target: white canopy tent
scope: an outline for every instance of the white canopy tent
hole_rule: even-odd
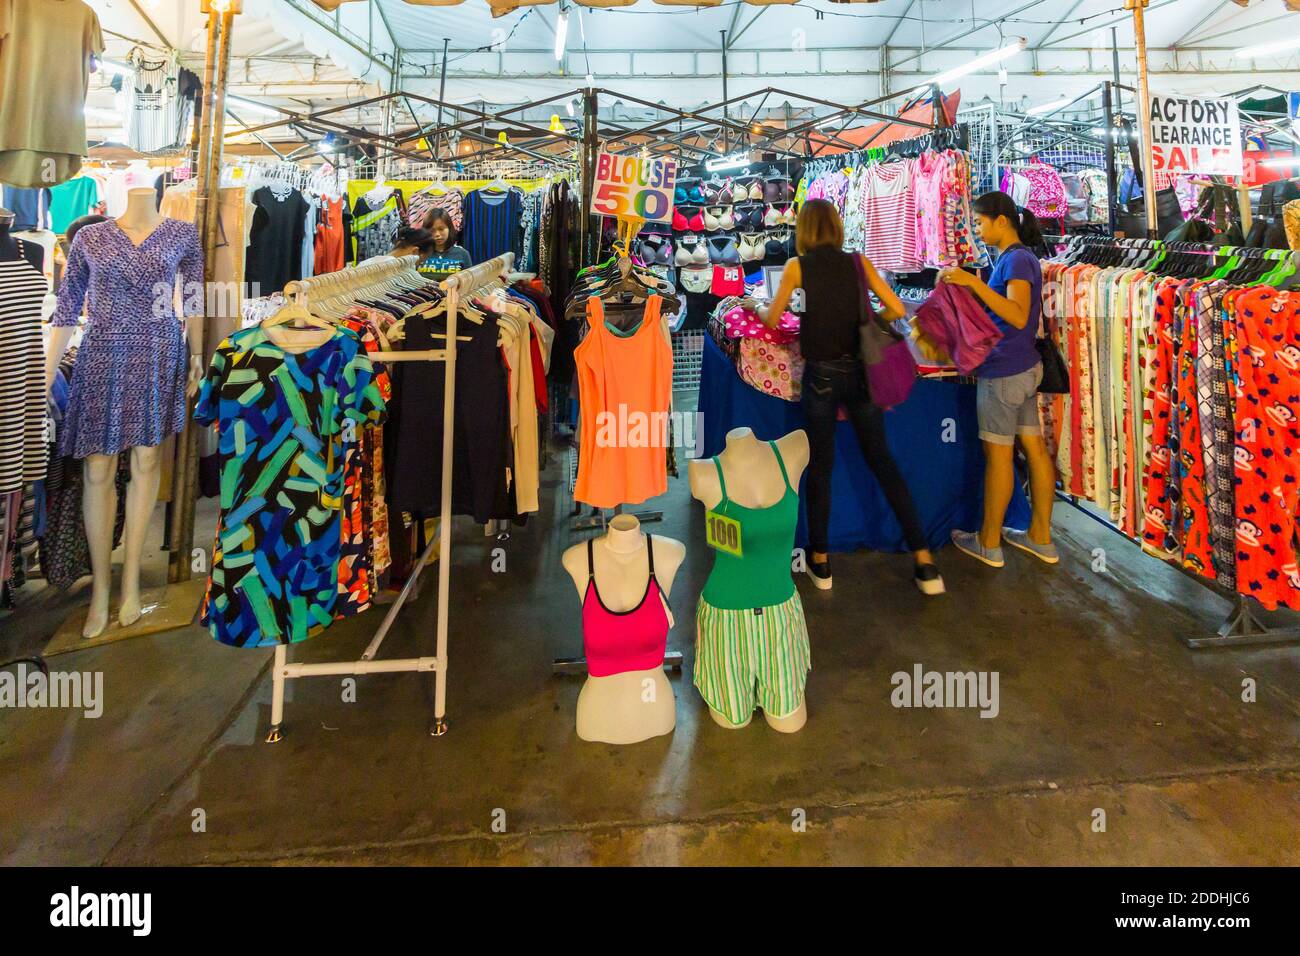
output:
[[[731,0],[709,8],[670,6],[645,0],[611,10],[548,1],[495,16],[486,0],[470,0],[443,6],[405,0],[245,0],[237,21],[230,82],[231,112],[249,124],[266,121],[266,113],[246,101],[306,112],[398,89],[438,97],[445,39],[448,43],[446,101],[494,107],[533,101],[592,84],[687,110],[723,99],[723,35],[727,36],[726,81],[731,98],[771,86],[847,104],[908,88],[1023,37],[1024,51],[944,85],[961,89],[967,104],[986,98],[1022,109],[1085,91],[1112,75],[1114,42],[1122,81],[1132,83],[1136,74],[1132,19],[1119,0],[885,0],[849,3],[811,0],[769,6]],[[1146,16],[1152,90],[1223,94],[1257,84],[1300,89],[1300,47],[1265,57],[1233,56],[1240,49],[1300,34],[1296,0],[1151,0]],[[198,0],[90,0],[109,34],[109,57],[123,57],[136,42],[178,49],[190,69],[201,71],[204,37]],[[92,132],[109,132],[114,101],[102,88],[92,96]],[[382,111],[372,108],[343,115],[349,124],[379,130]],[[561,14],[566,20],[562,60],[555,56]],[[432,120],[432,108],[417,106],[423,123]],[[400,74],[393,76],[400,49]]]

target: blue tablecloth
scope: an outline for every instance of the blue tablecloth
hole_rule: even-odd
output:
[[[951,529],[975,530],[982,521],[984,459],[976,421],[975,386],[946,381],[918,380],[907,402],[886,414],[888,443],[913,495],[930,545],[936,548],[948,542]],[[773,440],[805,426],[801,405],[760,393],[742,380],[730,359],[706,335],[699,396],[703,456],[710,457],[723,450],[727,431],[748,425],[761,440]],[[829,537],[832,552],[860,550],[907,551],[901,528],[863,459],[851,424],[838,422]],[[1004,524],[1021,529],[1029,526],[1030,506],[1018,483]],[[807,546],[807,526],[801,491],[801,509],[796,541],[802,548]]]

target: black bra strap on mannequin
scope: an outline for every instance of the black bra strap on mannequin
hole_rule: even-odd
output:
[[[648,532],[646,536],[647,544],[647,549],[649,568],[649,575],[651,579],[655,578],[653,551],[653,540],[652,536]]]
[[[588,538],[587,543],[588,569],[589,581],[594,581],[594,538]]]

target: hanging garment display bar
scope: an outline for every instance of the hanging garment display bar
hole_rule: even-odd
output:
[[[451,532],[456,378],[457,322],[462,300],[486,284],[512,271],[513,252],[456,274],[439,284],[446,294],[446,349],[411,354],[385,351],[366,353],[377,361],[445,361],[443,440],[441,454],[442,475],[439,532],[418,558],[415,569],[360,660],[318,663],[289,663],[286,644],[276,645],[273,673],[271,727],[266,738],[268,744],[281,740],[286,681],[303,677],[405,672],[433,672],[435,676],[435,705],[431,736],[447,733],[446,708],[447,657],[449,622],[450,573],[452,551]],[[437,549],[438,585],[435,655],[382,661],[374,659],[393,622],[415,589],[421,570]],[[289,284],[284,295],[305,306],[315,296],[324,296],[324,300],[378,286],[415,266],[415,256],[361,265],[355,269]]]

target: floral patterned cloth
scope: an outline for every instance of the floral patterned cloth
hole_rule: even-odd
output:
[[[763,393],[789,401],[799,401],[801,396],[801,384],[804,365],[797,341],[781,344],[754,338],[741,338],[738,368],[742,379]]]

